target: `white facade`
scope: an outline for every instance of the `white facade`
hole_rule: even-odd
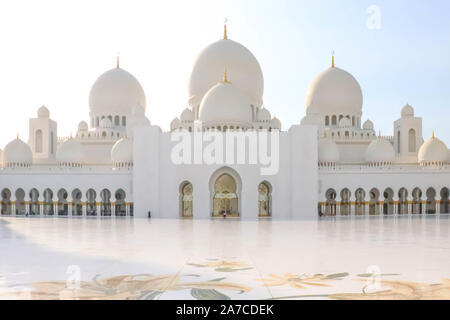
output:
[[[57,136],[57,122],[51,119],[49,110],[41,106],[36,118],[30,119],[28,144],[17,138],[7,145],[0,154],[1,215],[129,216],[165,218],[196,218],[203,219],[225,215],[245,219],[263,218],[288,219],[312,218],[321,215],[343,215],[449,213],[450,153],[445,143],[433,136],[424,143],[421,118],[415,116],[413,107],[406,105],[393,125],[394,136],[377,136],[374,123],[369,120],[363,121],[363,92],[356,79],[349,73],[333,65],[319,74],[312,82],[306,94],[306,116],[297,124],[283,132],[280,123],[263,104],[264,80],[261,67],[251,52],[239,43],[229,40],[225,30],[224,38],[212,44],[202,51],[195,62],[189,83],[189,105],[170,124],[170,132],[164,132],[146,117],[146,96],[137,79],[119,66],[102,74],[94,84],[89,95],[89,122],[80,121],[76,135],[66,138]],[[197,136],[219,133],[239,132],[243,134],[268,133],[269,138],[278,137],[278,171],[266,176],[262,170],[267,164],[208,164],[200,162],[179,164],[173,160],[173,151],[178,142],[173,139],[174,133],[187,133],[195,152]],[[250,159],[251,146],[245,145],[244,155]],[[231,152],[223,147],[224,158]]]

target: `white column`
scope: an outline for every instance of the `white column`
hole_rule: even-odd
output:
[[[87,205],[86,200],[81,200],[82,202],[82,216],[85,217],[87,216]]]
[[[113,218],[115,215],[115,202],[111,202],[111,214]]]
[[[11,200],[11,214],[12,216],[16,216],[16,210],[15,199],[13,200]]]
[[[71,217],[73,216],[73,211],[72,213],[73,206],[72,201],[71,199],[69,203],[68,201],[68,216]]]

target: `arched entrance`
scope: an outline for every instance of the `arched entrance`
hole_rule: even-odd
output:
[[[271,201],[271,197],[272,189],[270,184],[267,181],[261,182],[258,187],[258,199],[259,217],[270,217],[271,215],[271,205],[272,205]]]
[[[3,188],[1,195],[2,198],[1,203],[1,214],[4,215],[11,215],[12,213],[11,196],[11,192],[10,190],[5,188],[4,190]]]
[[[74,189],[72,192],[72,215],[75,216],[81,216],[83,215],[82,198],[82,192],[78,189]]]
[[[369,194],[370,198],[369,205],[369,215],[379,215],[380,211],[379,199],[380,193],[378,189],[377,188],[373,188],[370,192]]]
[[[341,215],[350,215],[350,205],[351,193],[349,189],[346,188],[341,191],[341,200],[340,211]]]
[[[126,200],[125,202],[126,195],[125,191],[122,189],[118,189],[115,193],[115,215],[118,216],[126,216]]]
[[[413,200],[412,203],[412,214],[422,214],[422,192],[420,188],[415,188],[412,193]]]
[[[89,189],[86,193],[87,202],[86,203],[86,212],[87,216],[96,216],[97,214],[97,210],[96,193],[94,189]]]
[[[427,200],[426,203],[426,213],[429,214],[436,214],[436,202],[435,198],[436,196],[436,192],[434,188],[429,188],[426,193]]]
[[[16,215],[24,215],[26,214],[25,195],[25,191],[22,189],[20,188],[16,190],[15,195],[16,199],[15,204]]]
[[[356,190],[355,195],[356,200],[355,203],[355,214],[358,215],[365,215],[365,191],[361,188],[360,188]]]
[[[180,216],[183,218],[192,218],[193,216],[193,185],[189,182],[183,182],[180,187]]]
[[[58,201],[57,204],[57,215],[63,216],[67,216],[68,214],[68,201],[67,203],[68,194],[66,190],[64,189],[60,189],[57,194]]]
[[[407,188],[400,188],[398,196],[399,196],[398,207],[398,214],[408,214],[408,191],[405,189]]]
[[[30,215],[40,215],[40,210],[39,195],[39,191],[35,188],[33,188],[30,192],[29,194],[30,198],[29,211]]]
[[[328,216],[336,216],[337,213],[336,208],[336,197],[337,195],[335,190],[333,189],[329,189],[326,193],[326,202],[325,215]]]
[[[383,210],[383,214],[386,215],[393,215],[394,213],[394,199],[393,201],[394,196],[394,192],[391,188],[387,188],[384,192],[383,197],[384,195]]]
[[[240,217],[240,196],[242,188],[242,183],[240,178],[236,171],[228,167],[224,167],[216,171],[212,176],[210,180],[211,206],[212,217],[221,217],[225,215],[228,217]]]

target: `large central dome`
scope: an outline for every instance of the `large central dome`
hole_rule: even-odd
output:
[[[310,85],[306,97],[306,110],[307,114],[315,114],[323,116],[341,115],[362,116],[362,110],[363,98],[360,86],[355,78],[349,73],[344,70],[333,66],[324,71],[317,76]]]
[[[135,106],[139,105],[145,109],[146,105],[146,99],[145,94],[140,84],[136,78],[128,72],[118,67],[101,74],[92,87],[89,98],[89,102],[91,114],[97,116],[120,115],[127,115],[132,114],[132,111]]]
[[[203,50],[196,59],[190,78],[188,92],[190,98],[189,105],[193,108],[198,107],[206,93],[217,84],[217,79],[222,75],[224,70],[227,70],[229,76],[235,86],[249,97],[253,105],[260,107],[263,101],[264,81],[262,71],[260,66],[254,55],[246,48],[240,44],[226,38],[212,44]]]

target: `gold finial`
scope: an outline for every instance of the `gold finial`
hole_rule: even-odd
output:
[[[332,66],[330,67],[335,68],[335,64],[334,57],[335,52],[333,49],[332,54]]]
[[[379,134],[378,138],[381,138],[382,137],[381,133],[381,129],[379,132]]]
[[[118,54],[117,57],[116,64],[116,68],[120,68],[120,54]]]
[[[227,73],[227,69],[225,69],[224,72],[223,83],[232,83],[230,82],[229,82]]]
[[[327,131],[324,131],[324,138],[327,138]]]
[[[228,22],[227,18],[225,18],[224,25],[224,34],[223,39],[226,40],[228,39],[227,30],[227,20]]]
[[[70,132],[70,135],[69,139],[73,139],[72,132]]]
[[[432,135],[432,139],[435,139],[435,132],[433,130]]]
[[[19,139],[19,133],[17,132],[16,138]]]

